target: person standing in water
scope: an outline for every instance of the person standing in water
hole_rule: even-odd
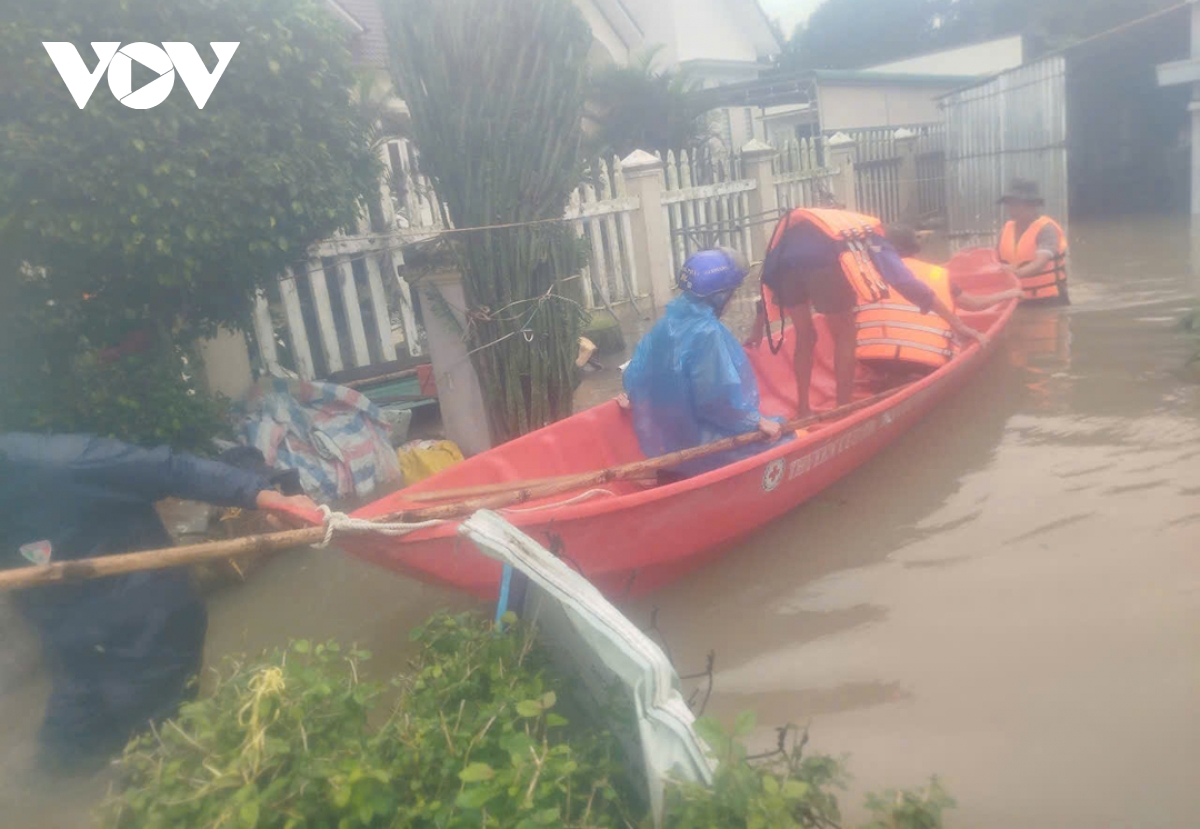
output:
[[[1044,301],[1048,304],[1069,304],[1067,285],[1066,259],[1068,248],[1064,232],[1057,222],[1042,213],[1044,201],[1035,182],[1017,178],[1012,180],[1008,189],[998,202],[1005,207],[1008,219],[1001,232],[996,251],[1000,259],[1020,281],[1024,301]]]

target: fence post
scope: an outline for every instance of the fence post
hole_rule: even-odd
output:
[[[834,197],[843,209],[855,212],[859,210],[856,189],[856,174],[855,170],[857,147],[855,139],[844,132],[838,132],[829,139],[826,146],[829,151],[828,166],[838,170],[838,174],[830,179]]]
[[[775,226],[770,220],[779,210],[779,202],[772,165],[777,152],[772,146],[753,138],[741,150],[744,178],[756,181],[756,188],[748,193],[749,199],[748,212],[751,222],[755,223],[751,229],[751,259],[760,262],[764,257]]]
[[[896,156],[901,160],[898,167],[899,219],[907,223],[914,224],[920,219],[920,206],[919,202],[920,186],[918,179],[917,150],[917,133],[903,127],[895,131],[893,135]]]
[[[633,249],[637,272],[648,275],[656,317],[673,297],[674,276],[671,272],[670,232],[662,202],[665,186],[662,160],[642,150],[636,150],[622,161],[627,194],[639,200],[639,215],[632,223]]]

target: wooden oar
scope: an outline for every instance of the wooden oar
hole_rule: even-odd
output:
[[[510,489],[482,497],[446,504],[400,511],[383,516],[382,521],[416,522],[430,520],[459,518],[482,509],[498,509],[559,494],[600,486],[606,483],[639,477],[721,452],[768,440],[765,433],[754,431],[696,447],[597,471],[561,476],[534,482],[526,481],[513,482]],[[900,392],[912,384],[905,384],[865,399],[819,414],[793,420],[782,425],[784,435],[822,422],[837,420],[874,405]]]
[[[502,493],[559,482],[565,476],[555,476],[537,479],[529,479],[518,481],[505,481],[489,484],[405,494],[405,501],[418,503],[448,501]],[[643,475],[629,478],[627,480],[655,480],[657,472],[651,469]]]
[[[0,592],[188,565],[218,559],[304,547],[322,541],[325,535],[323,526],[132,553],[113,555],[24,567],[0,572]],[[415,522],[438,519],[451,520],[465,517],[481,509],[495,509],[599,485],[616,480],[629,480],[718,452],[766,440],[762,433],[754,432],[654,458],[597,471],[537,481],[513,482],[515,489],[484,497],[403,512],[377,520]],[[841,418],[880,402],[905,388],[901,386],[870,398],[821,414],[791,421],[783,426],[785,434],[817,423]]]

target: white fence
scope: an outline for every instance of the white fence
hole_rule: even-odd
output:
[[[832,178],[840,171],[822,164],[825,149],[821,139],[807,138],[799,141],[794,139],[782,145],[773,165],[777,200],[781,209],[788,210],[800,207],[817,207],[833,205]]]
[[[699,250],[716,246],[731,247],[751,256],[751,241],[748,223],[749,209],[749,192],[756,189],[757,182],[743,178],[741,158],[735,157],[717,157],[697,158],[695,170],[688,152],[684,151],[677,157],[669,151],[665,163],[665,191],[661,199],[671,243],[669,247],[670,272],[675,273],[689,255]]]
[[[610,165],[601,158],[591,164],[587,182],[573,191],[565,217],[572,220],[577,237],[588,240],[591,253],[589,265],[583,269],[582,281],[585,300],[589,308],[607,307],[615,303],[627,302],[642,295],[634,252],[631,215],[640,208],[639,200],[627,196],[621,162],[615,157]]]
[[[761,259],[774,224],[783,212],[794,208],[838,205],[892,219],[936,202],[936,192],[905,187],[905,169],[915,179],[913,141],[899,147],[895,132],[792,141],[777,150],[754,141],[735,156],[715,156],[705,151],[657,158],[636,152],[627,170],[619,159],[592,161],[582,184],[572,193],[564,217],[591,255],[581,280],[588,309],[605,308],[651,296],[657,306],[670,299],[676,271],[689,254],[718,244],[741,250],[750,260]],[[386,233],[370,234],[372,218],[362,217],[356,237],[339,236],[313,248],[308,265],[285,274],[271,291],[259,295],[254,317],[260,356],[267,368],[285,367],[308,379],[420,355],[425,348],[411,289],[397,271],[400,247],[453,227],[452,218],[426,178],[417,171],[416,155],[407,141],[388,141],[380,150],[387,171],[381,184],[380,214],[372,220],[390,229]],[[928,140],[920,145],[931,157],[936,148]]]

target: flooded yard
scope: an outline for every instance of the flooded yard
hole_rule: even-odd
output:
[[[809,724],[815,749],[849,756],[855,778],[843,804],[853,817],[864,790],[919,784],[936,772],[959,803],[948,824],[961,827],[1177,827],[1195,825],[1200,811],[1200,553],[1200,383],[1184,368],[1195,342],[1176,325],[1195,295],[1186,226],[1166,220],[1072,225],[1072,307],[1019,310],[1002,351],[967,388],[870,464],[684,581],[628,609],[643,624],[653,611],[682,673],[701,668],[710,648],[717,653],[711,712],[729,718],[744,708],[758,711],[760,742],[770,745],[776,724]],[[469,605],[449,591],[426,587],[326,550],[279,556],[249,581],[212,598],[208,661],[301,638],[355,640],[374,651],[376,672],[395,671],[409,655],[407,631],[437,607]],[[28,765],[47,687],[37,672],[0,683],[0,825],[40,827],[81,827],[106,780],[40,780]],[[589,381],[591,399],[602,399],[617,387],[612,369]]]

